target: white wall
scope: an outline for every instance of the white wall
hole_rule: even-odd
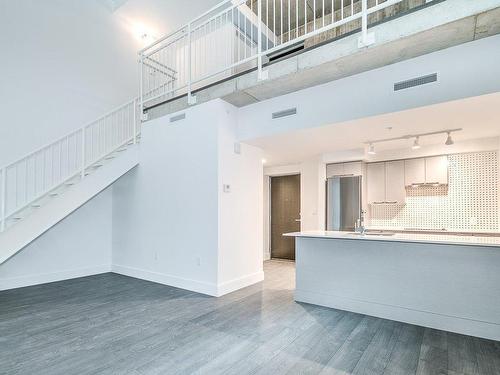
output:
[[[301,231],[314,230],[320,230],[324,228],[325,220],[325,195],[326,165],[317,159],[311,159],[301,164]]]
[[[171,124],[168,116],[147,123],[142,130],[140,165],[137,169],[122,178],[113,186],[113,268],[118,272],[213,295],[217,280],[218,212],[218,184],[217,169],[218,165],[217,134],[218,105],[209,103],[189,109],[184,120]]]
[[[235,127],[234,108],[219,99],[190,109],[186,112],[186,120],[170,123],[167,116],[149,123],[143,128],[142,141],[141,164],[137,169],[117,182],[113,189],[113,269],[117,272],[211,295],[219,295],[260,280],[262,269],[262,167],[259,150],[242,144],[241,155],[234,155]],[[223,184],[231,185],[231,193],[222,193]]]
[[[261,150],[253,146],[240,143],[240,154],[235,152],[236,133],[237,129],[236,108],[226,104],[228,115],[223,118],[219,126],[219,211],[218,296],[254,283],[263,280],[262,252],[263,234],[262,220],[263,216],[263,175],[262,154]],[[230,191],[224,191],[224,185],[230,185]]]
[[[271,99],[241,108],[239,118],[239,138],[243,141],[303,128],[310,128],[423,106],[500,91],[500,64],[494,63],[500,60],[500,35],[498,35],[429,54],[321,85]],[[438,71],[438,82],[397,92],[393,92],[393,83],[429,74]],[[271,113],[297,106],[297,115],[276,120],[272,120]]]
[[[121,20],[96,1],[57,0],[34,1],[30,0],[0,1],[0,43],[2,47],[0,97],[2,120],[0,126],[0,166],[7,164],[73,130],[81,127],[108,111],[136,96],[138,91],[137,59],[136,55],[139,45],[125,28]]]
[[[41,236],[5,263],[0,266],[0,290],[44,283],[111,271],[112,213],[112,190],[108,188]]]
[[[264,176],[263,217],[264,224],[263,251],[264,259],[270,259],[271,252],[270,245],[270,186],[270,177],[287,175],[300,174],[300,197],[301,231],[312,230],[320,230],[324,229],[326,204],[325,197],[326,165],[321,158],[314,158],[298,164],[294,164],[282,166],[272,166],[264,168]]]

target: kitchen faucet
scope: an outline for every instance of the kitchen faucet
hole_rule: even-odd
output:
[[[359,233],[362,235],[366,234],[365,219],[366,210],[361,210],[360,214],[360,218],[355,221],[355,232]]]

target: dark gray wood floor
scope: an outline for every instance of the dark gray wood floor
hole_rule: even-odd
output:
[[[293,302],[294,263],[274,262],[265,263],[266,281],[218,299],[114,274],[107,274],[9,291],[0,292],[0,374],[193,374],[392,374],[454,374],[500,374],[500,343],[304,304]]]

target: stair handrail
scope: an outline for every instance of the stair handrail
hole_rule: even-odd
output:
[[[195,91],[239,73],[257,68],[259,81],[267,79],[267,73],[264,68],[267,57],[333,29],[354,21],[360,22],[361,27],[358,42],[359,48],[365,48],[375,42],[373,33],[368,32],[368,16],[405,0],[339,0],[340,4],[336,6],[337,1],[329,0],[315,0],[311,6],[306,0],[224,0],[176,30],[167,34],[139,51],[140,75],[140,106],[143,113],[146,104],[151,107],[180,96],[187,95],[189,106],[196,103]],[[147,58],[178,72],[179,79],[173,85],[168,85],[160,79],[151,78],[147,73],[145,63]],[[228,25],[234,26],[237,42],[228,47],[233,49],[223,53],[212,47],[227,37],[223,29]],[[203,57],[198,49],[205,50]],[[246,52],[241,57],[240,48]],[[291,16],[291,7],[295,13]]]
[[[137,97],[121,105],[116,107],[83,126],[64,135],[28,153],[22,157],[0,168],[0,232],[5,231],[7,219],[28,207],[58,187],[79,175],[84,179],[86,169],[93,164],[130,142],[137,143],[137,138],[140,133],[139,98]],[[54,180],[54,147],[58,147],[58,154],[58,179],[47,185],[45,181],[49,178],[46,173],[47,161],[47,151],[51,150],[50,162],[52,166],[50,180]],[[8,172],[15,167],[14,196],[14,208],[9,210],[9,199]],[[18,167],[24,164],[24,187],[22,191],[24,195],[21,205],[18,203],[19,185]],[[41,153],[43,157],[41,191],[37,190],[39,172],[37,165],[39,161],[37,158]],[[66,163],[65,168],[67,173],[63,175],[62,146],[66,146]],[[113,118],[111,123],[106,122],[110,117],[118,114],[122,115],[122,122],[116,123]],[[94,137],[94,126],[105,138]],[[70,142],[74,138],[74,148],[70,151]],[[106,135],[110,135],[111,139],[106,140]],[[29,168],[30,161],[33,168]],[[28,185],[32,181],[32,186]]]

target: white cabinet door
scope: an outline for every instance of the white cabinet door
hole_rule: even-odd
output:
[[[338,163],[340,164],[328,164],[327,167],[327,178],[329,178],[335,176],[339,176],[344,175],[344,164],[342,163]]]
[[[426,182],[426,172],[425,159],[422,158],[418,159],[413,159],[405,160],[405,186],[409,186],[413,184],[422,184]]]
[[[362,162],[354,162],[350,163],[345,163],[344,166],[344,174],[347,175],[361,176],[362,174]]]
[[[385,169],[385,163],[374,163],[367,165],[367,196],[369,204],[378,204],[386,202],[386,189],[385,182],[386,184]]]
[[[437,157],[431,157],[425,159],[426,169],[426,183],[433,184],[448,184],[448,160],[447,156],[439,156]]]
[[[387,162],[385,168],[386,166],[386,201],[389,203],[405,203],[406,198],[405,179],[405,161],[394,161],[392,162]]]

